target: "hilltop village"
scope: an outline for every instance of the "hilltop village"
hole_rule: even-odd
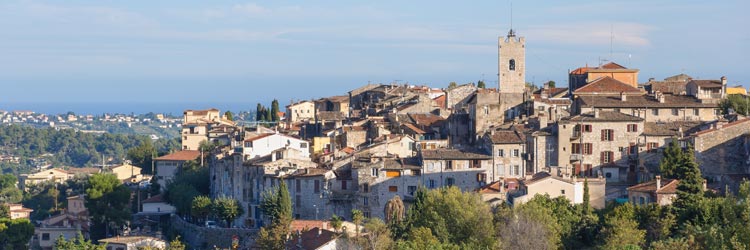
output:
[[[588,203],[597,210],[614,203],[670,205],[677,197],[679,179],[662,178],[660,164],[667,148],[674,145],[694,156],[704,179],[702,190],[719,193],[736,192],[742,180],[750,176],[750,119],[719,106],[730,95],[748,96],[744,88],[727,86],[727,78],[697,79],[683,73],[663,79],[639,79],[639,70],[611,62],[595,66],[582,66],[568,72],[568,87],[545,84],[538,89],[526,83],[525,39],[511,30],[498,40],[498,86],[463,84],[442,89],[404,84],[368,84],[325,98],[295,101],[274,115],[280,118],[279,122],[250,126],[238,125],[218,109],[186,110],[180,127],[181,150],[154,159],[153,184],[165,193],[188,162],[199,162],[208,172],[209,198],[232,198],[243,211],[226,222],[209,220],[196,222],[201,228],[230,227],[227,239],[246,230],[253,233],[274,221],[262,210],[263,198],[284,183],[291,199],[293,236],[289,241],[293,249],[334,249],[337,235],[326,222],[334,216],[350,222],[357,216],[351,211],[361,211],[363,217],[390,220],[387,207],[396,196],[408,208],[415,199],[416,190],[456,187],[462,191],[478,193],[486,204],[512,207],[528,202],[538,194],[565,198],[572,204]],[[178,209],[159,194],[139,202],[140,216],[158,221],[159,216],[174,214]],[[48,224],[65,224],[71,232],[86,230],[86,223],[80,223],[80,217],[65,215]],[[151,178],[140,176],[141,169],[131,166],[118,171],[122,181],[136,183]],[[54,241],[56,235],[43,234],[53,226],[37,227],[36,241]],[[70,208],[69,215],[86,214],[86,209]],[[83,198],[75,196],[68,205],[81,203]],[[172,223],[186,223],[178,216],[172,216]],[[303,233],[302,228],[318,230]],[[60,175],[73,175],[64,171]]]

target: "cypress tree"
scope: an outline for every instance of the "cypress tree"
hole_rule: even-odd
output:
[[[279,104],[278,100],[274,99],[272,102],[271,113],[271,121],[276,122],[278,122],[280,119],[278,114],[280,110],[279,109]]]
[[[277,191],[277,199],[279,210],[279,223],[281,223],[288,226],[292,219],[292,209],[291,198],[284,179],[281,179],[279,187]]]

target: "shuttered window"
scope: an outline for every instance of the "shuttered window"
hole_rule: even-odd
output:
[[[393,177],[399,177],[401,176],[401,172],[397,170],[387,170],[386,173],[386,177],[390,178]]]

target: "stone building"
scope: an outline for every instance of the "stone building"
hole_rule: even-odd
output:
[[[218,109],[209,109],[207,110],[188,110],[184,111],[181,135],[182,137],[182,150],[199,150],[199,146],[202,141],[209,141],[209,131],[214,127],[224,125],[234,126],[235,123],[225,118]]]
[[[717,102],[726,97],[727,79],[722,76],[720,80],[692,80],[687,83],[686,88],[687,95],[689,95],[699,99],[705,102],[709,102],[712,101]]]
[[[686,141],[694,146],[696,161],[700,166],[702,174],[717,181],[721,181],[725,176],[740,174],[750,174],[750,119],[745,119],[725,124],[721,122],[714,123],[712,128],[695,133],[686,138]]]
[[[629,69],[623,66],[613,62],[608,63],[595,67],[591,67],[587,66],[579,68],[569,72],[569,90],[571,94],[578,89],[597,79],[604,77],[609,77],[624,83],[632,87],[637,88],[638,86],[638,69]]]
[[[527,156],[526,149],[526,140],[525,136],[522,132],[515,129],[494,129],[484,135],[482,139],[482,147],[487,154],[492,156],[492,166],[489,170],[489,178],[488,182],[492,182],[500,180],[504,178],[511,177],[520,178],[526,176],[527,173],[525,156]]]
[[[541,172],[534,175],[530,178],[525,179],[521,181],[519,190],[509,194],[512,198],[512,202],[513,206],[522,204],[532,199],[537,195],[548,195],[552,198],[560,197],[564,197],[568,199],[572,205],[583,203],[584,189],[584,182],[588,181],[589,190],[590,204],[593,208],[600,209],[605,208],[605,192],[606,180],[602,178],[581,179],[583,178],[553,176],[546,172]]]
[[[641,183],[627,188],[628,196],[628,200],[634,205],[643,205],[655,203],[661,206],[671,205],[673,201],[677,198],[677,187],[679,183],[679,180],[663,179],[659,175],[653,180]]]
[[[315,103],[310,101],[304,100],[305,101],[300,101],[286,106],[286,113],[285,115],[287,119],[286,121],[289,128],[293,124],[301,122],[305,122],[315,119]]]
[[[499,72],[498,78],[499,100],[501,106],[500,110],[506,120],[511,120],[523,113],[523,109],[522,105],[525,101],[525,88],[526,84],[525,75],[525,37],[517,37],[515,32],[512,28],[508,33],[507,37],[498,37],[498,50],[499,54],[498,58]]]
[[[690,96],[681,96],[656,93],[645,95],[631,95],[609,96],[596,95],[588,96],[580,96],[573,100],[573,114],[577,114],[590,112],[594,109],[606,111],[614,111],[643,118],[648,122],[698,121],[712,121],[718,119],[721,114],[717,103],[707,103]]]
[[[463,150],[451,149],[436,149],[434,150],[423,150],[418,153],[421,158],[423,173],[422,177],[424,185],[430,189],[448,186],[455,186],[464,191],[473,191],[491,182],[489,177],[493,168],[492,163],[492,156]]]
[[[354,207],[361,210],[366,217],[375,217],[385,219],[385,214],[384,210],[387,202],[395,196],[399,196],[406,201],[410,201],[413,197],[418,187],[423,185],[424,179],[422,175],[422,169],[417,158],[402,158],[390,156],[384,157],[374,156],[372,157],[363,157],[359,158],[352,163],[352,176],[358,188],[357,197]]]
[[[558,133],[558,161],[560,169],[563,175],[570,175],[594,177],[599,176],[604,176],[609,179],[618,179],[636,171],[637,156],[640,151],[639,137],[643,130],[643,118],[612,111],[595,111],[561,119],[557,126]]]
[[[504,113],[508,110],[498,101],[501,97],[501,93],[493,89],[480,89],[475,92],[475,95],[468,100],[469,128],[470,142],[475,142],[487,131],[492,127],[503,124],[505,117]]]
[[[454,87],[446,89],[446,95],[445,105],[447,109],[454,110],[461,110],[466,108],[468,103],[467,104],[468,99],[472,96],[477,89],[476,85],[470,84],[465,84]]]

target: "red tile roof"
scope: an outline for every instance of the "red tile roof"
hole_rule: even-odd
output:
[[[575,74],[579,75],[581,74],[585,74],[591,69],[596,69],[593,67],[580,67],[570,72],[570,74]]]
[[[663,179],[661,181],[662,187],[657,190],[656,185],[656,180],[653,180],[635,185],[628,188],[627,187],[627,191],[642,192],[653,192],[663,194],[671,194],[676,193],[676,188],[679,183],[679,180]]]
[[[171,154],[165,155],[154,159],[154,160],[167,161],[188,161],[197,159],[200,155],[200,151],[196,150],[185,150],[181,151],[178,151]]]
[[[160,203],[165,202],[165,201],[162,195],[160,194],[151,197],[147,199],[142,201],[142,203]]]
[[[441,96],[434,98],[433,101],[441,108],[446,108],[446,95],[441,95]]]
[[[330,225],[328,221],[314,220],[293,220],[290,225],[290,228],[291,232],[302,231],[307,231],[313,228],[321,228],[325,229],[330,228]]]
[[[613,62],[609,62],[609,63],[602,65],[597,68],[601,69],[627,69],[627,68],[623,66]]]
[[[610,77],[606,76],[607,77],[602,77],[595,80],[574,91],[574,94],[601,94],[605,93],[618,94],[622,93],[631,94],[642,94],[643,92],[639,89]]]
[[[338,238],[334,232],[328,230],[322,229],[316,227],[304,232],[299,235],[294,231],[290,240],[286,244],[286,249],[317,249]],[[298,239],[301,237],[301,240]]]
[[[497,193],[502,191],[502,182],[500,181],[496,181],[479,188],[479,193]]]

